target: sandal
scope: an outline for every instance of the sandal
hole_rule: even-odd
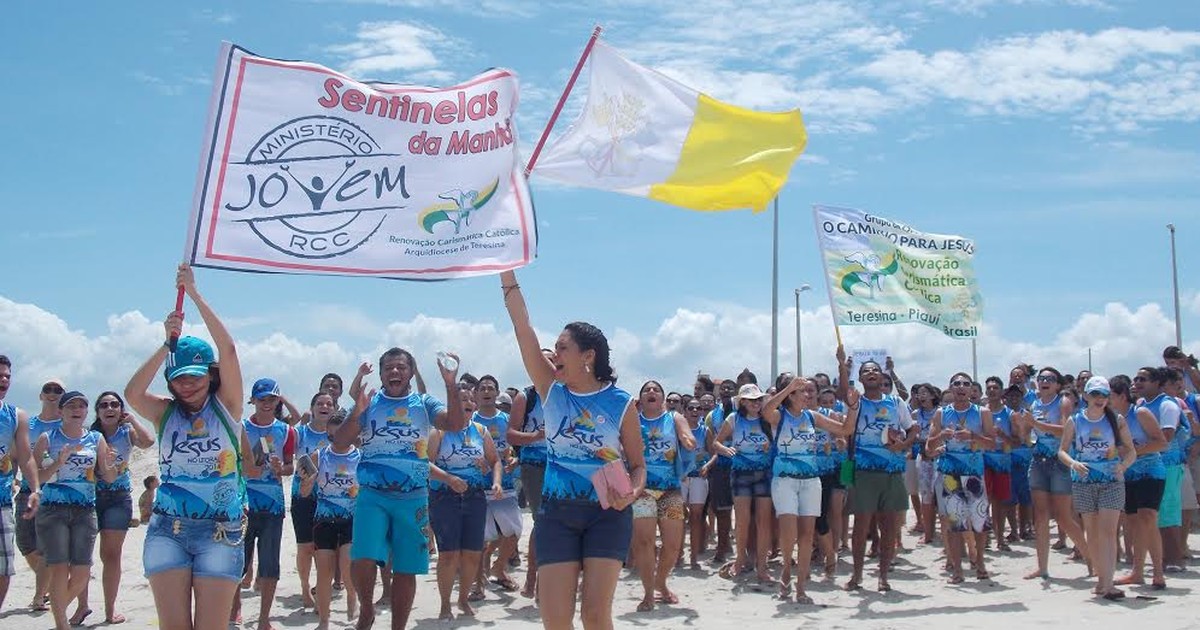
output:
[[[1066,542],[1062,540],[1056,540],[1051,546],[1051,550],[1062,550],[1066,548]]]
[[[670,605],[678,605],[680,600],[673,592],[669,592],[665,594],[659,593],[656,597],[657,602]]]
[[[990,579],[989,573],[985,570],[976,570],[976,576],[977,580],[986,580]]]
[[[513,592],[519,590],[519,587],[511,578],[507,577],[491,577],[489,581],[507,592]]]
[[[470,602],[475,602],[484,601],[486,598],[486,596],[482,589],[477,585],[473,587],[468,595],[467,600]]]
[[[949,584],[954,585],[961,584],[965,581],[963,576],[960,574],[955,574],[947,579]]]
[[[811,597],[805,594],[801,593],[797,593],[795,600],[797,604],[808,605],[813,605],[814,601]]]
[[[1121,600],[1125,598],[1125,593],[1117,589],[1113,589],[1103,595],[1103,599],[1111,601],[1117,601]]]

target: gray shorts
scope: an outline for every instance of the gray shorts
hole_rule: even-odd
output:
[[[543,482],[546,469],[544,465],[536,465],[528,463],[522,463],[520,467],[520,477],[525,499],[535,520],[539,512],[542,499]]]
[[[18,518],[27,512],[29,493],[18,493],[15,498],[15,514],[19,517],[15,519],[15,539],[16,547],[23,557],[38,551],[35,519]]]
[[[8,577],[14,575],[16,558],[14,513],[8,507],[0,508],[0,577]]]
[[[47,565],[66,564],[73,566],[91,566],[98,528],[95,507],[89,506],[58,504],[41,505],[34,520],[37,532],[38,550],[42,555]]]
[[[1069,469],[1056,459],[1034,457],[1029,468],[1029,480],[1030,490],[1035,492],[1040,491],[1055,495],[1071,495],[1073,491]]]
[[[1072,483],[1072,500],[1074,511],[1081,514],[1089,514],[1104,510],[1124,511],[1125,499],[1125,485],[1123,481],[1107,483]]]

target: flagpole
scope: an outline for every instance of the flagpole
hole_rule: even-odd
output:
[[[972,337],[971,344],[972,366],[972,380],[978,382],[977,357],[977,340]]]
[[[779,237],[778,239],[779,214],[778,194],[773,201],[773,240],[772,273],[772,318],[771,361],[770,378],[772,382],[778,374],[778,256]]]
[[[576,81],[581,73],[582,69],[602,31],[602,27],[597,25],[586,45],[553,111],[545,128],[542,133],[526,166],[524,172],[527,179],[534,168],[546,141],[555,124]]]
[[[837,313],[835,306],[832,286],[829,280],[829,271],[824,249],[819,235],[821,232],[820,222],[818,216],[819,210],[819,206],[814,205],[813,209],[813,213],[815,232],[818,236],[818,251],[821,258],[822,266],[824,273],[827,292],[831,313],[831,318],[834,328],[836,343],[838,347],[842,347],[842,340],[838,324]]]

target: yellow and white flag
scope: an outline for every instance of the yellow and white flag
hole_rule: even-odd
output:
[[[754,111],[720,102],[650,69],[632,63],[598,40],[590,56],[590,84],[587,102],[581,116],[566,133],[547,149],[535,166],[535,174],[564,183],[646,197],[692,210],[765,209],[787,180],[792,165],[805,148],[807,137],[799,109],[778,113]]]

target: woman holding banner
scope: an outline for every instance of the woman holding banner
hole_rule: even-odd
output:
[[[233,339],[219,318],[198,292],[190,266],[180,264],[175,283],[191,298],[215,343],[220,359],[220,371],[211,345],[195,337],[181,337],[182,312],[170,312],[164,323],[166,341],[140,367],[125,388],[125,398],[136,413],[154,422],[159,438],[160,485],[144,544],[143,563],[155,601],[160,628],[168,629],[218,630],[225,628],[244,566],[243,539],[246,524],[243,509],[245,502],[244,479],[259,473],[241,421],[244,397],[240,367]],[[163,361],[169,397],[152,394],[147,391]],[[203,444],[203,453],[197,448],[189,448],[190,443]]]
[[[547,465],[537,534],[538,578],[538,600],[544,628],[556,630],[573,627],[575,608],[582,575],[581,613],[584,629],[603,630],[613,628],[612,603],[622,564],[629,552],[632,530],[632,504],[647,482],[638,412],[630,395],[615,386],[616,377],[609,362],[609,343],[599,328],[583,322],[572,322],[559,334],[550,357],[544,357],[514,273],[508,270],[500,275],[503,299],[510,316],[526,370],[542,402],[546,420]]]

